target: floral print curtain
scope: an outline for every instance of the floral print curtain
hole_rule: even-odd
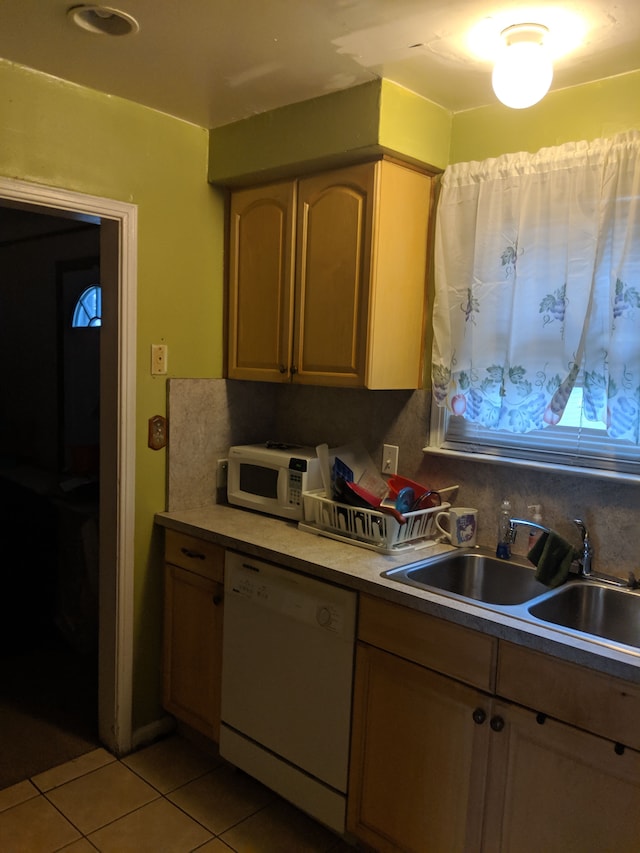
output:
[[[553,148],[449,166],[443,176],[436,221],[434,327],[432,382],[436,404],[485,427],[524,433],[558,423],[579,374],[583,385],[583,418],[606,423],[610,436],[640,442],[640,132],[631,131],[609,139],[567,144]]]

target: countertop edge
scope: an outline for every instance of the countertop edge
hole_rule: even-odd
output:
[[[640,652],[590,637],[515,617],[508,613],[436,593],[407,587],[381,576],[389,569],[417,562],[451,547],[430,542],[428,547],[387,555],[299,530],[296,523],[221,504],[201,508],[157,513],[154,521],[161,527],[197,537],[220,545],[362,593],[370,594],[506,641],[634,683],[640,683]]]

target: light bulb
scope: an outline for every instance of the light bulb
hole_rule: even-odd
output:
[[[523,24],[507,28],[502,34],[504,42],[493,70],[492,83],[495,94],[502,103],[511,108],[520,109],[529,107],[541,100],[548,91],[553,77],[553,65],[548,51],[544,44],[544,35],[549,31],[541,25]]]

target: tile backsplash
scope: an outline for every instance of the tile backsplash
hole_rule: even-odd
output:
[[[581,517],[589,528],[595,549],[594,568],[620,575],[639,568],[638,556],[640,489],[637,483],[621,483],[567,473],[541,471],[505,464],[426,455],[421,451],[427,442],[431,395],[426,391],[377,391],[285,385],[216,379],[169,379],[168,388],[169,445],[166,504],[168,511],[206,506],[222,497],[216,493],[216,465],[231,444],[260,442],[271,439],[313,446],[323,442],[335,446],[360,439],[376,463],[381,460],[383,443],[399,445],[399,473],[435,487],[460,484],[457,503],[479,508],[479,545],[495,546],[499,502],[508,496],[515,514],[528,518],[528,504],[541,503],[544,522],[578,546],[579,536],[571,519]],[[527,553],[527,528],[522,528],[513,551]]]

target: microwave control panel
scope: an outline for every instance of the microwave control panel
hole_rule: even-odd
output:
[[[288,504],[296,506],[300,506],[302,499],[302,473],[299,471],[289,469],[288,474]]]

